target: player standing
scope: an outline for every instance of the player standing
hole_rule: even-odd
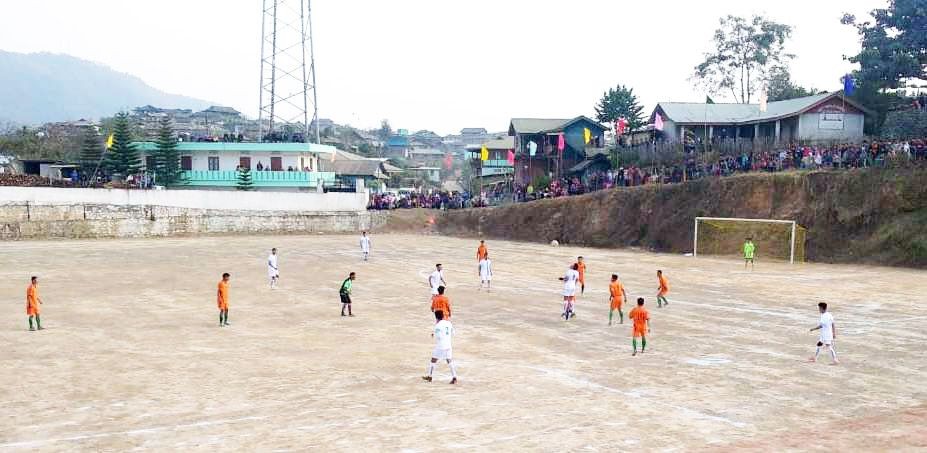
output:
[[[618,279],[617,274],[612,274],[611,278],[611,282],[609,286],[610,296],[609,327],[611,326],[614,312],[617,310],[619,314],[620,323],[623,324],[623,316],[622,305],[624,300],[627,299],[627,294],[622,284]]]
[[[342,306],[341,309],[341,316],[345,316],[345,307],[348,311],[348,316],[353,317],[351,293],[352,292],[353,282],[356,278],[355,272],[351,272],[347,278],[343,281],[339,290],[339,294]]]
[[[360,240],[360,245],[364,259],[364,261],[367,261],[370,252],[371,242],[369,237],[366,231],[364,231]]]
[[[432,297],[438,294],[438,288],[441,286],[447,286],[444,276],[441,264],[436,264],[436,270],[431,273],[428,278],[428,283],[430,287]]]
[[[450,368],[452,375],[452,379],[449,384],[455,384],[458,382],[456,365],[452,362],[452,339],[454,332],[453,326],[449,321],[444,319],[444,314],[441,310],[434,313],[437,321],[434,327],[432,335],[435,339],[435,347],[433,351],[432,356],[427,368],[427,375],[421,378],[426,381],[432,382],[432,378],[435,367],[438,360],[442,359],[446,360]]]
[[[480,240],[480,244],[478,247],[477,254],[477,258],[478,262],[484,259],[488,256],[488,250],[485,244],[485,240]]]
[[[491,261],[489,258],[487,252],[479,262],[480,288],[480,291],[485,283],[488,292],[491,290],[492,271]]]
[[[567,271],[565,275],[558,279],[564,282],[563,295],[563,312],[561,316],[566,320],[569,320],[571,316],[575,317],[574,308],[575,296],[575,292],[577,288],[577,283],[579,278],[578,265],[574,263]]]
[[[755,255],[756,247],[753,242],[751,237],[747,237],[743,246],[743,251],[745,262],[745,270],[749,263],[751,270],[755,268]]]
[[[445,314],[445,318],[449,320],[451,317],[451,308],[450,304],[449,299],[445,294],[446,288],[443,286],[439,286],[437,295],[433,296],[432,301],[431,308],[432,312],[436,312],[440,311]]]
[[[669,291],[669,286],[667,280],[663,274],[662,270],[657,270],[658,283],[659,283],[657,296],[658,308],[664,307],[664,305],[668,306],[668,301],[665,296]]]
[[[585,284],[585,279],[586,265],[582,256],[578,256],[577,261],[578,283],[579,281],[581,294],[584,294]]]
[[[32,276],[30,285],[27,287],[26,296],[26,312],[28,317],[29,327],[29,331],[44,330],[41,325],[40,316],[40,304],[44,304],[39,296],[38,289],[38,276]],[[35,321],[36,327],[33,326],[33,318]]]
[[[637,338],[641,338],[641,354],[644,353],[647,343],[646,336],[650,331],[650,320],[649,313],[644,306],[644,298],[637,298],[637,305],[629,314],[629,318],[633,320],[632,344],[633,348],[632,356],[637,356]]]
[[[267,263],[268,267],[268,274],[270,281],[270,288],[275,289],[277,285],[279,277],[278,259],[277,252],[277,248],[272,248],[270,255],[269,255]]]
[[[230,273],[222,273],[222,280],[218,283],[217,296],[217,303],[219,311],[219,323],[220,327],[229,326],[228,320],[229,300],[229,287]]]
[[[815,353],[813,357],[808,360],[815,363],[822,347],[829,350],[833,360],[833,364],[839,364],[834,344],[836,337],[836,330],[833,316],[827,310],[827,304],[823,302],[818,304],[820,315],[819,325],[809,330],[811,331],[820,330],[820,334]]]

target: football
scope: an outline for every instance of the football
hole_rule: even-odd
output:
[[[556,240],[552,240],[550,243],[551,246],[553,247],[557,247],[559,246],[559,242]]]

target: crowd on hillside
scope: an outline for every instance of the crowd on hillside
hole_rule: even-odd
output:
[[[456,209],[485,206],[476,199],[472,199],[467,192],[434,191],[427,193],[423,191],[413,191],[411,192],[373,194],[367,208],[373,210],[382,210],[416,208],[437,209]]]

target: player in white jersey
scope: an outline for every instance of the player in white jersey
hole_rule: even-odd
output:
[[[268,268],[268,276],[270,280],[270,288],[275,290],[279,277],[278,260],[277,249],[272,247],[271,253],[268,258],[267,262]]]
[[[575,299],[575,293],[577,289],[577,284],[579,279],[578,264],[574,263],[567,271],[564,277],[559,278],[564,282],[563,295],[563,312],[561,316],[566,320],[570,320],[570,317],[575,317],[574,307]]]
[[[427,369],[427,375],[421,378],[426,381],[431,382],[436,363],[440,359],[446,360],[450,368],[452,375],[452,379],[449,384],[455,384],[458,382],[456,365],[452,362],[452,338],[454,334],[454,329],[451,323],[444,319],[444,313],[440,309],[434,312],[436,320],[433,330],[432,335],[435,339],[435,346],[429,363]]]
[[[821,316],[817,327],[810,329],[810,331],[820,330],[819,340],[817,346],[814,356],[808,360],[815,363],[822,347],[829,350],[833,360],[833,364],[839,363],[834,343],[836,336],[836,330],[833,316],[827,310],[827,304],[821,301],[818,305]]]
[[[447,286],[444,276],[441,264],[436,264],[436,270],[431,273],[428,278],[428,283],[431,290],[431,295],[434,296],[438,294],[438,287],[443,286]]]
[[[482,289],[484,284],[486,285],[487,291],[491,291],[492,269],[492,264],[489,258],[487,253],[479,262],[480,286],[480,290]]]
[[[371,243],[370,239],[367,235],[366,231],[364,231],[360,240],[360,245],[364,260],[367,262],[370,251]]]

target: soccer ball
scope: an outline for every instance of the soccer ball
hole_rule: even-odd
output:
[[[551,246],[553,247],[557,247],[559,246],[559,242],[556,240],[552,240],[550,243]]]

